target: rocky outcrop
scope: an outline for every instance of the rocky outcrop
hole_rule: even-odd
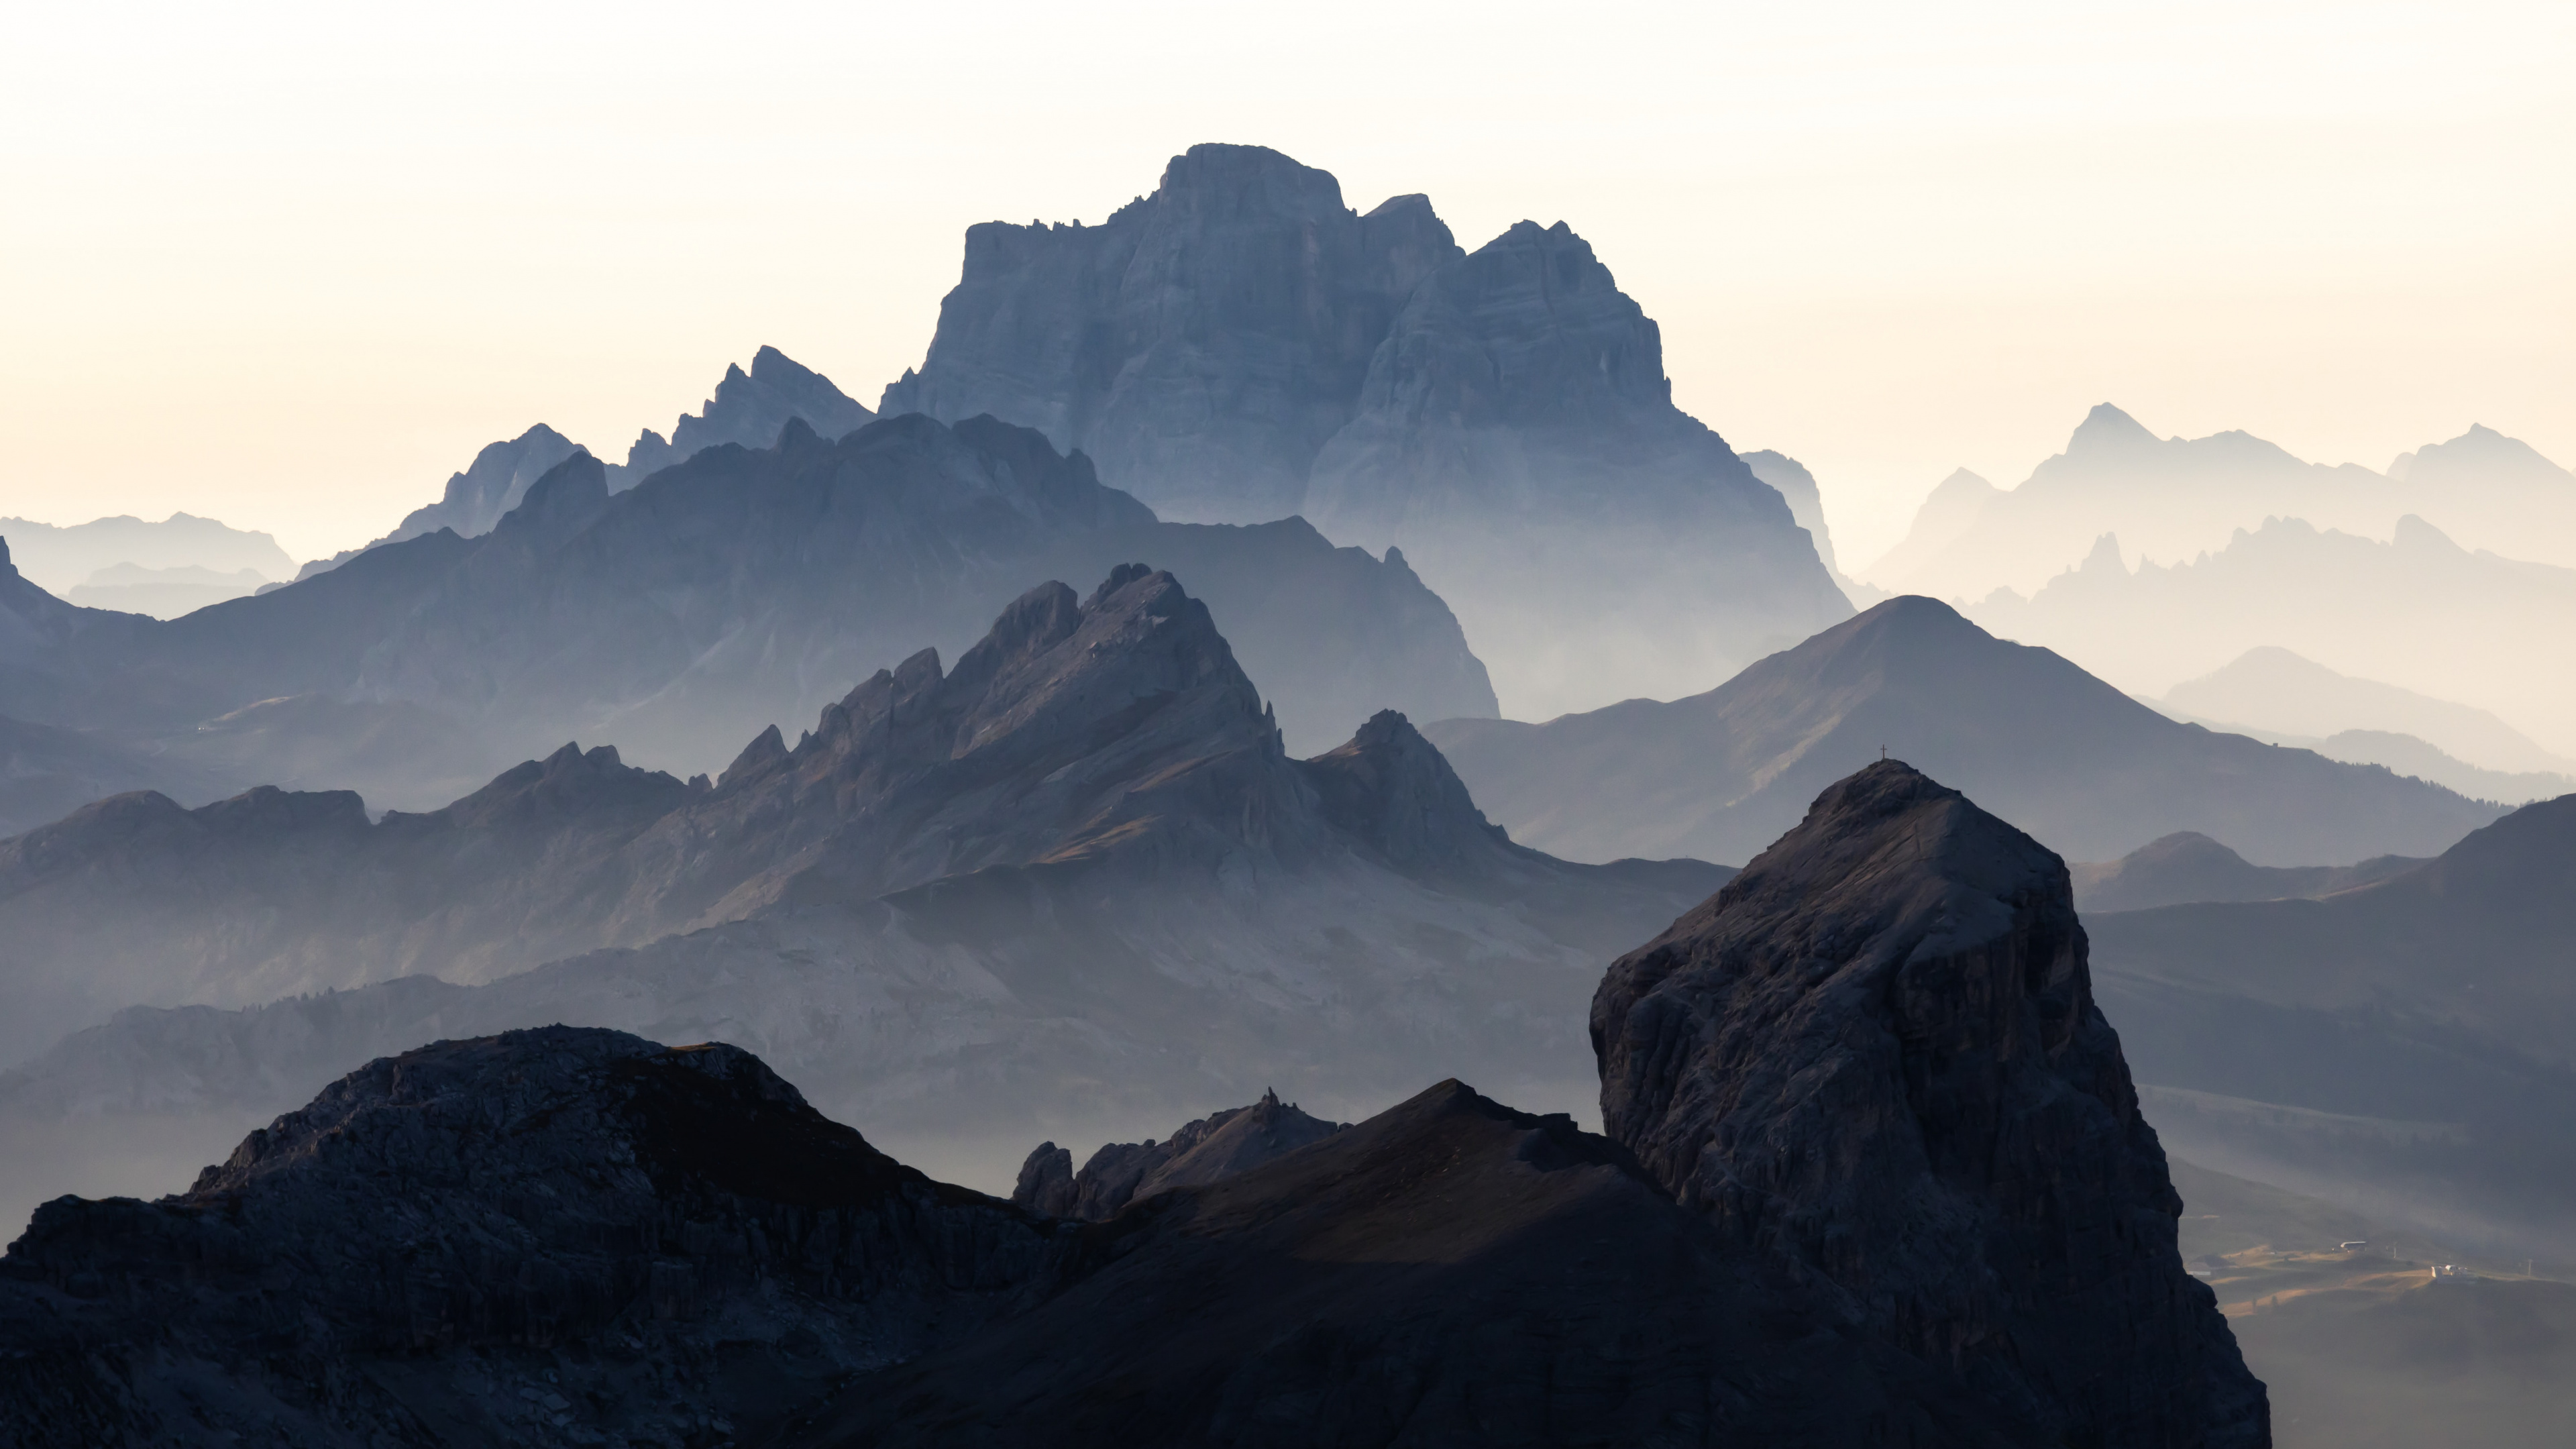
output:
[[[924,365],[887,389],[880,407],[955,419],[986,413],[1034,427],[1097,461],[1105,478],[1174,517],[1248,523],[1300,511],[1333,539],[1374,549],[1400,545],[1508,672],[1500,686],[1517,713],[1542,716],[1724,675],[1850,611],[1784,503],[1714,433],[1671,405],[1657,328],[1568,227],[1521,223],[1470,255],[1459,250],[1422,196],[1397,197],[1363,217],[1344,207],[1332,177],[1263,148],[1209,145],[1173,159],[1158,189],[1096,227],[985,225],[970,230],[963,281],[948,297]]]
[[[726,1045],[668,1048],[616,1033],[555,1028],[431,1046],[367,1065],[249,1139],[184,1193],[157,1201],[61,1199],[45,1206],[0,1264],[0,1438],[14,1445],[539,1442],[709,1443],[757,1438],[838,1377],[909,1358],[1018,1304],[1061,1254],[1050,1230],[1003,1204],[929,1181],[819,1114],[753,1056]]]
[[[468,538],[489,532],[523,501],[532,483],[580,450],[577,445],[541,422],[514,439],[485,446],[465,471],[450,476],[440,502],[413,511],[381,542],[396,542],[446,529]]]
[[[835,440],[875,419],[876,413],[842,393],[828,378],[797,363],[773,347],[763,346],[756,353],[749,373],[732,364],[698,414],[682,414],[668,439],[648,428],[629,449],[626,463],[608,470],[611,489],[620,492],[665,467],[687,460],[706,448],[730,443],[752,448],[772,447],[791,418],[802,422],[821,437]]]
[[[963,280],[947,297],[924,366],[886,389],[879,409],[957,420],[986,413],[1044,431],[1059,447],[1082,449],[1112,482],[1178,521],[1248,523],[1279,519],[1300,509],[1315,454],[1349,420],[1375,351],[1418,281],[1460,253],[1424,197],[1397,197],[1363,217],[1345,207],[1335,178],[1265,148],[1203,144],[1172,160],[1158,188],[1095,227],[984,223],[968,229]]]
[[[2066,867],[2043,846],[1900,762],[1872,764],[1826,790],[1802,822],[1712,899],[1609,969],[1591,1010],[1605,1127],[1680,1204],[1802,1281],[1867,1335],[1951,1376],[2034,1437],[2053,1443],[2254,1445],[2268,1442],[2268,1413],[2207,1288],[2186,1274],[2175,1244],[2179,1208],[2154,1131],[2143,1121],[2118,1041],[2095,1003]]]
[[[1208,1185],[1239,1174],[1348,1127],[1311,1116],[1267,1090],[1258,1102],[1191,1122],[1163,1141],[1103,1144],[1076,1175],[1068,1150],[1043,1142],[1023,1164],[1012,1199],[1019,1206],[1048,1215],[1102,1221],[1169,1188]]]
[[[1207,1185],[1173,1190],[1085,1233],[1094,1250],[1043,1305],[907,1364],[862,1377],[804,1414],[788,1445],[1194,1444],[1610,1446],[1615,1445],[2034,1446],[2047,1443],[1918,1365],[1846,1328],[1673,1201],[1614,1144],[1576,1129],[1568,1118],[1516,1112],[1452,1080],[1302,1150]]]

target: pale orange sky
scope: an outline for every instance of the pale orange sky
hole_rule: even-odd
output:
[[[299,558],[365,541],[435,492],[482,444],[543,420],[615,459],[637,430],[696,406],[727,363],[773,342],[867,402],[924,348],[969,222],[1100,217],[1153,185],[1165,157],[1200,139],[1268,144],[1337,174],[1354,206],[1423,190],[1470,248],[1521,217],[1572,224],[1662,325],[1677,399],[1743,448],[1779,447],[1815,469],[1847,564],[1892,544],[1923,491],[1957,465],[2015,483],[2098,401],[2116,401],[2160,433],[2246,428],[2313,459],[2369,464],[2484,422],[2576,465],[2576,6],[2552,3],[2040,5],[1592,6],[442,6],[390,20],[349,7],[58,7],[15,17],[0,57],[0,512],[55,522],[185,510],[272,532]]]

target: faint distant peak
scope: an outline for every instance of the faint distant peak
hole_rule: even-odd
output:
[[[2126,451],[2161,441],[2155,435],[2115,405],[2105,402],[2095,406],[2072,434],[2066,451],[2071,456],[2092,452],[2116,450]]]
[[[1946,501],[1971,498],[1982,500],[2003,490],[1969,469],[1962,467],[1955,470],[1936,485],[1926,502],[1935,499]]]

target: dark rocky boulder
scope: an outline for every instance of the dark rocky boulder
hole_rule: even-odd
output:
[[[272,1442],[318,1445],[567,1442],[709,1443],[759,1439],[790,1406],[850,1372],[909,1358],[1018,1304],[1061,1254],[1051,1229],[1004,1204],[930,1181],[819,1114],[755,1058],[729,1046],[668,1048],[612,1032],[551,1028],[435,1045],[370,1064],[249,1139],[184,1193],[155,1202],[66,1198],[46,1205],[0,1265],[0,1441],[27,1447]]]
[[[1868,1335],[1946,1373],[2046,1443],[2248,1445],[2268,1442],[2268,1412],[2207,1287],[2188,1277],[2176,1247],[2177,1198],[2155,1133],[2142,1118],[2118,1040],[2095,1003],[2066,866],[2045,847],[1898,761],[1868,766],[1820,795],[1807,817],[1711,900],[1611,967],[1592,1006],[1605,1127],[1685,1207],[1788,1271]]]
[[[1023,1165],[1012,1201],[1033,1211],[1100,1222],[1168,1188],[1205,1185],[1249,1170],[1285,1153],[1345,1130],[1347,1126],[1317,1118],[1269,1092],[1249,1107],[1228,1109],[1187,1124],[1162,1141],[1103,1144],[1076,1175],[1068,1150],[1043,1142]]]

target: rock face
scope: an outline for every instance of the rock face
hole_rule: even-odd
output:
[[[763,345],[755,355],[750,372],[732,364],[698,414],[680,416],[668,440],[648,428],[630,448],[625,465],[609,469],[611,491],[623,491],[663,468],[689,459],[706,448],[730,443],[756,449],[773,446],[790,419],[799,420],[824,439],[837,439],[874,420],[876,413],[842,393],[828,378],[797,363],[773,347]]]
[[[1164,1141],[1103,1144],[1076,1175],[1068,1150],[1043,1142],[1023,1165],[1012,1200],[1017,1205],[1047,1215],[1101,1221],[1168,1188],[1206,1185],[1241,1173],[1295,1149],[1345,1130],[1347,1125],[1316,1119],[1267,1091],[1258,1102],[1189,1123]]]
[[[501,519],[519,506],[533,483],[577,452],[578,446],[545,424],[537,424],[515,439],[484,446],[466,470],[450,476],[440,502],[413,511],[382,542],[389,543],[447,530],[468,538],[490,532]]]
[[[1820,789],[1892,748],[2074,857],[2107,861],[2178,830],[2209,834],[2264,864],[2348,863],[2384,853],[2430,855],[2495,817],[2499,808],[2420,781],[2177,722],[2134,700],[2055,653],[1994,637],[1943,603],[1911,595],[1894,599],[1749,668],[1713,691],[1669,703],[1638,700],[1538,725],[1499,720],[1438,722],[1425,729],[1489,813],[1524,842],[1576,859],[1671,855],[1743,860],[1793,825]]]
[[[1499,687],[1518,713],[1541,716],[1714,679],[1849,612],[1784,502],[1709,429],[1672,406],[1658,330],[1570,229],[1523,222],[1472,254],[1461,252],[1422,196],[1394,198],[1363,217],[1344,207],[1334,178],[1263,148],[1209,145],[1173,159],[1158,189],[1096,227],[981,225],[969,231],[964,278],[947,299],[925,363],[886,390],[880,408],[957,419],[985,413],[1041,429],[1061,447],[1083,449],[1108,479],[1173,517],[1247,523],[1301,511],[1331,538],[1372,548],[1401,545],[1506,673]]]
[[[536,1441],[694,1443],[758,1437],[837,1377],[903,1359],[1013,1307],[1060,1253],[1053,1233],[1006,1205],[930,1181],[819,1114],[753,1056],[722,1044],[672,1049],[616,1033],[555,1028],[436,1045],[370,1064],[249,1139],[184,1193],[158,1201],[62,1199],[46,1205],[0,1265],[0,1439],[21,1446],[262,1442],[333,1445]]]
[[[1394,707],[1422,717],[1493,714],[1493,691],[1453,615],[1401,559],[1336,548],[1300,522],[1245,528],[1165,524],[1030,431],[970,420],[952,429],[916,416],[873,424],[832,443],[792,420],[774,447],[718,446],[612,497],[604,467],[584,453],[565,459],[495,529],[471,539],[448,530],[377,548],[301,584],[164,623],[72,609],[33,589],[18,645],[0,644],[0,677],[20,719],[191,741],[199,724],[265,701],[313,693],[442,714],[491,759],[525,758],[572,738],[614,738],[630,758],[710,773],[764,727],[810,719],[861,679],[929,644],[955,657],[1034,579],[1098,577],[1119,562],[1147,559],[1201,588],[1280,709],[1289,740],[1304,751],[1328,747],[1376,709]],[[395,762],[335,779],[375,799],[416,786],[421,772]]]
[[[2052,1444],[2266,1444],[2269,1415],[2207,1288],[2186,1275],[2175,1243],[2179,1208],[2154,1131],[2143,1121],[2118,1041],[2095,1003],[2066,867],[2041,845],[1900,762],[1873,764],[1825,791],[1804,820],[1711,900],[1611,967],[1592,1006],[1605,1129],[1686,1207],[1810,1285],[1869,1335],[1945,1373]]]

